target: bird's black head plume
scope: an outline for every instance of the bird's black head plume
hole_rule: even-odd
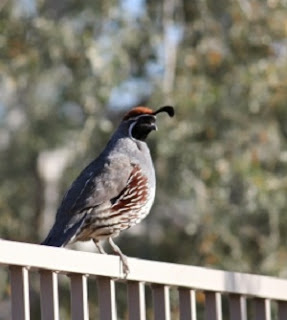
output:
[[[175,109],[171,106],[164,106],[160,108],[154,112],[153,111],[153,115],[155,115],[162,112],[166,112],[170,117],[173,117],[175,113],[174,110]]]

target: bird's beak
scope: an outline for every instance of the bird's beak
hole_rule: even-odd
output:
[[[151,130],[153,130],[158,131],[158,127],[157,127],[156,123],[152,123],[151,126]]]

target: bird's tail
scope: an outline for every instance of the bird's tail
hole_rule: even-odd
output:
[[[64,234],[59,235],[55,234],[54,230],[52,229],[46,238],[41,244],[42,245],[50,246],[59,247],[65,246],[70,240],[72,236],[72,234],[69,238],[68,235]]]
[[[62,247],[66,245],[76,234],[83,222],[86,215],[83,215],[79,221],[75,221],[75,223],[69,224],[67,227],[67,224],[60,224],[57,220],[46,238],[41,244],[42,245],[58,247]]]

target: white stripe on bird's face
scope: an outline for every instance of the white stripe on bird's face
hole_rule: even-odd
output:
[[[137,141],[136,140],[132,135],[132,131],[135,125],[137,124],[138,120],[145,117],[154,118],[155,122],[156,121],[156,117],[155,115],[147,114],[143,114],[141,115],[127,119],[128,120],[124,120],[127,121],[132,122],[129,127],[129,136],[133,141]],[[156,125],[156,123],[154,123],[155,129],[153,130],[157,131],[158,129]]]

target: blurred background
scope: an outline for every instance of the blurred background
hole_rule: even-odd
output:
[[[57,207],[65,191],[83,168],[100,153],[124,113],[133,106],[143,104],[156,108],[168,104],[175,105],[176,118],[160,117],[158,133],[151,135],[148,141],[156,167],[157,181],[156,202],[149,217],[139,225],[125,232],[116,241],[128,256],[238,271],[287,276],[287,105],[287,0],[117,0],[98,1],[54,0],[1,0],[0,8],[0,238],[40,244],[52,225]],[[93,245],[87,245],[81,249],[96,251]],[[0,280],[0,288],[5,288],[5,275]],[[0,294],[9,295],[9,287]]]

